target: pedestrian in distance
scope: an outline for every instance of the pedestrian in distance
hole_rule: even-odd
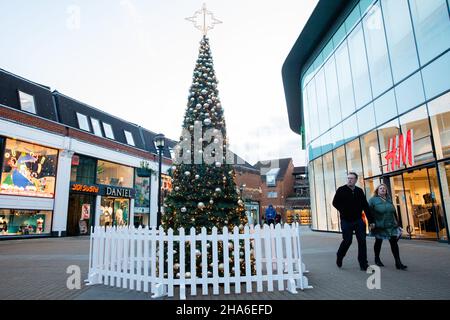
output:
[[[362,189],[356,186],[358,175],[351,171],[347,176],[347,184],[340,187],[337,190],[332,203],[334,207],[338,210],[340,214],[342,234],[343,239],[338,250],[337,255],[336,263],[339,268],[342,268],[343,260],[352,243],[353,236],[353,232],[355,232],[358,244],[358,260],[361,270],[366,271],[369,266],[367,259],[366,230],[366,225],[361,214],[363,210],[371,227],[373,227],[373,218],[369,208],[368,202]]]
[[[391,250],[395,260],[395,265],[398,270],[406,270],[407,266],[401,263],[398,242],[401,236],[402,232],[398,222],[396,210],[389,195],[387,185],[381,183],[375,190],[373,196],[369,201],[369,206],[373,215],[375,226],[371,229],[371,233],[375,238],[374,250],[375,256],[375,262],[376,266],[385,267],[380,258],[380,254],[383,240],[389,240]]]
[[[265,212],[265,219],[268,225],[275,224],[276,212],[272,204],[269,204],[269,205]]]

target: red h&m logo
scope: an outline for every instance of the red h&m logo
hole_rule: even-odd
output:
[[[386,170],[387,172],[397,170],[401,168],[406,164],[410,166],[414,166],[413,149],[413,130],[411,129],[407,131],[406,136],[402,134],[389,139],[388,150],[386,156],[385,155],[387,169]]]

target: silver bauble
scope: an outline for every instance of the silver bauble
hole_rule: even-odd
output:
[[[182,213],[186,213],[187,212],[187,208],[186,207],[182,207],[181,210]]]

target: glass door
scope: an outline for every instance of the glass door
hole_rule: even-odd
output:
[[[402,226],[403,230],[411,236],[414,232],[414,228],[411,224],[409,213],[408,209],[407,200],[410,196],[410,192],[404,188],[402,175],[395,175],[397,176],[385,177],[383,178],[383,182],[387,185],[391,195],[393,203],[396,208],[397,216],[399,220],[399,224]]]
[[[447,233],[444,214],[444,210],[442,202],[441,192],[440,192],[436,168],[429,168],[428,171],[430,186],[430,193],[428,199],[428,204],[431,210],[431,214],[435,225],[438,239],[443,240],[447,240]]]
[[[433,211],[432,194],[430,190],[430,184],[428,174],[428,169],[424,168],[423,169],[415,170],[411,172],[404,173],[403,175],[408,212],[411,226],[411,236],[418,238],[436,239],[436,225]]]

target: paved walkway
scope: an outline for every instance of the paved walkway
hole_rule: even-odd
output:
[[[409,240],[401,240],[400,245],[402,260],[408,267],[408,271],[399,271],[395,269],[394,262],[388,243],[383,244],[382,259],[386,267],[381,269],[381,289],[368,290],[366,281],[370,275],[360,271],[357,261],[357,244],[355,239],[342,268],[338,269],[335,264],[335,253],[340,241],[340,234],[321,233],[305,230],[302,236],[303,258],[309,272],[308,276],[309,282],[314,288],[302,291],[295,295],[285,292],[269,292],[235,295],[201,296],[191,297],[187,299],[210,300],[214,299],[271,300],[348,299],[352,300],[367,299],[450,299],[450,245],[436,242]],[[99,285],[88,287],[83,284],[80,290],[69,290],[66,285],[69,274],[65,273],[69,266],[76,265],[80,267],[83,280],[87,278],[89,242],[87,238],[51,238],[13,241],[0,241],[0,299],[66,299],[89,300],[126,300],[149,299],[149,294]],[[373,239],[368,238],[369,260],[372,256]]]

